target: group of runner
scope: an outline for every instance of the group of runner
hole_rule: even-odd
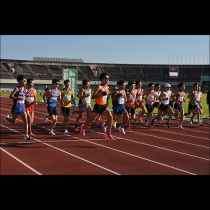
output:
[[[106,133],[105,138],[111,141],[116,141],[111,134],[112,125],[116,129],[116,123],[120,117],[123,117],[122,125],[117,128],[123,134],[125,134],[125,127],[127,124],[127,130],[131,130],[131,121],[133,120],[135,124],[143,122],[142,117],[146,112],[147,116],[144,122],[147,126],[149,121],[152,128],[155,128],[154,123],[156,119],[160,125],[165,114],[169,115],[166,126],[171,129],[170,123],[172,116],[180,119],[179,129],[183,129],[182,125],[184,117],[193,113],[189,124],[193,124],[193,119],[197,114],[198,126],[204,125],[200,121],[200,116],[203,112],[202,107],[202,93],[197,83],[193,84],[193,90],[188,96],[189,100],[188,112],[185,113],[182,105],[183,101],[186,103],[185,97],[185,85],[182,81],[178,85],[179,89],[172,95],[171,86],[168,82],[165,85],[165,91],[160,91],[162,85],[158,84],[149,83],[149,89],[144,91],[142,88],[142,82],[138,80],[136,83],[129,81],[127,90],[124,80],[119,80],[116,87],[111,91],[109,91],[109,73],[105,72],[100,75],[101,84],[97,86],[93,93],[90,87],[90,81],[86,79],[82,81],[83,85],[77,95],[79,99],[79,110],[76,112],[79,114],[74,125],[74,130],[78,132],[78,123],[84,112],[87,112],[87,119],[85,123],[81,125],[80,132],[81,136],[85,136],[85,128],[90,129],[91,124],[94,120],[98,125],[98,121],[103,114],[107,117],[107,121],[102,124],[102,130]],[[7,121],[15,125],[18,115],[22,117],[24,124],[25,135],[23,140],[28,140],[32,137],[35,137],[31,130],[31,124],[33,123],[34,115],[34,104],[37,105],[36,92],[34,88],[34,80],[30,77],[27,81],[23,75],[19,75],[17,78],[19,85],[11,92],[10,97],[14,103],[11,110],[12,118],[10,118],[8,114],[2,119],[3,124]],[[43,96],[44,104],[47,108],[48,114],[44,114],[43,118],[45,123],[49,120],[52,120],[51,128],[49,132],[50,135],[55,135],[54,130],[57,120],[57,103],[61,104],[61,112],[64,117],[63,121],[64,129],[64,134],[68,134],[67,125],[70,115],[70,108],[74,100],[73,96],[73,92],[70,88],[70,80],[64,80],[64,88],[60,91],[58,88],[60,83],[58,79],[53,79],[52,82],[53,87],[47,90]],[[112,96],[113,112],[108,109],[108,103],[110,96]],[[155,107],[158,107],[158,114],[154,117],[151,116]],[[91,99],[95,99],[95,104],[92,110],[91,106]],[[136,108],[140,108],[141,110],[136,117]],[[72,113],[74,115],[76,111],[75,108]],[[147,103],[145,108],[143,102]],[[173,101],[175,102],[173,110]]]

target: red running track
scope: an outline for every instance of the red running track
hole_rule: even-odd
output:
[[[86,136],[82,137],[79,132],[74,132],[73,125],[78,115],[72,116],[71,114],[68,124],[69,135],[63,134],[64,130],[62,122],[63,118],[61,114],[58,114],[58,122],[55,128],[56,135],[52,136],[48,134],[51,122],[44,123],[43,116],[47,111],[42,102],[35,107],[35,116],[32,131],[37,136],[29,141],[23,140],[24,134],[23,123],[21,117],[18,117],[17,124],[13,125],[8,122],[4,123],[0,122],[1,133],[0,152],[0,174],[3,175],[97,175],[210,175],[209,165],[210,157],[209,124],[199,128],[197,124],[191,125],[187,122],[183,123],[184,130],[178,130],[178,121],[174,120],[171,121],[172,130],[166,127],[155,123],[156,127],[152,129],[142,123],[138,125],[133,125],[131,131],[126,131],[126,135],[121,134],[117,129],[112,129],[112,134],[116,140],[115,143],[105,139],[105,133],[102,132],[101,123],[107,119],[103,115],[98,125],[92,124],[91,129],[86,131]],[[11,115],[12,100],[7,98],[1,98],[0,108],[1,106],[0,121],[7,114]],[[80,125],[85,122],[86,114],[80,119]],[[58,113],[60,113],[60,107],[58,106]]]

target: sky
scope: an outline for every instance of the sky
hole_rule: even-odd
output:
[[[1,59],[33,60],[33,57],[62,58],[82,59],[86,63],[105,63],[128,64],[205,64],[209,64],[210,58],[210,35],[1,35],[0,42],[1,50],[0,55]]]

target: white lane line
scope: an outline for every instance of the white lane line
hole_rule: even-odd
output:
[[[27,164],[22,161],[7,151],[0,147],[1,150],[16,160],[28,168],[34,172],[39,175],[43,175],[42,174],[33,168],[31,167]]]
[[[101,166],[85,159],[80,157],[68,152],[56,147],[51,145],[47,143],[42,143],[44,144],[55,149],[67,154],[79,159],[84,161],[88,163],[103,169],[117,175],[122,175],[116,172]],[[22,135],[25,135],[15,130],[5,126],[1,124],[0,125],[6,128]],[[39,142],[41,142],[41,141],[35,138],[32,139],[35,140]]]

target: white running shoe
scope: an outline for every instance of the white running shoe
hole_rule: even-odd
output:
[[[191,126],[193,124],[191,120],[189,123]]]
[[[55,134],[51,129],[49,133],[51,135],[55,135]]]
[[[103,132],[106,132],[106,128],[105,123],[106,122],[102,123],[102,128]]]
[[[24,137],[24,140],[30,140],[31,138],[27,133]]]
[[[185,129],[180,125],[177,127],[180,129]]]
[[[8,117],[9,119],[9,115],[8,114],[2,119],[2,123],[5,123],[7,119]]]
[[[48,119],[47,116],[47,114],[45,114],[44,117],[44,122],[46,123]]]
[[[126,134],[123,127],[121,126],[119,126],[118,129],[122,134]]]
[[[64,134],[68,134],[69,133],[66,129],[64,132]]]

